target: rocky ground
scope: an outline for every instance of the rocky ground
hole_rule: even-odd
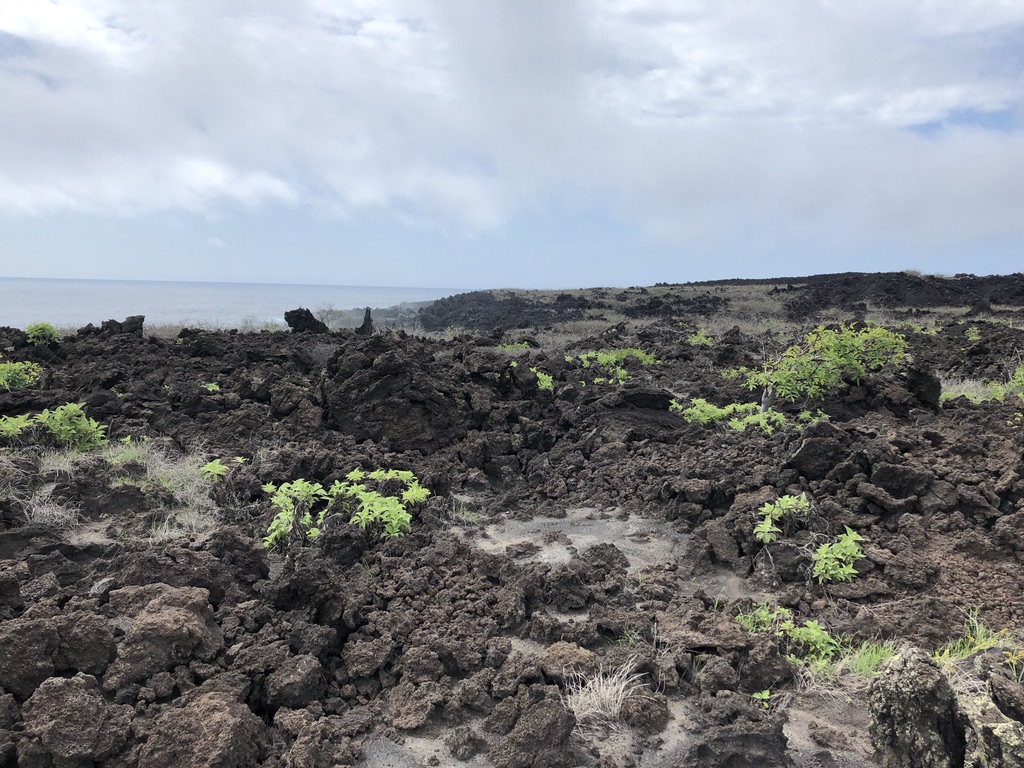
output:
[[[1024,766],[1024,594],[1020,564],[1024,546],[1024,402],[1014,394],[979,402],[939,394],[1012,376],[1024,347],[1024,278],[934,278],[901,273],[543,293],[497,290],[452,297],[420,310],[423,334],[386,330],[241,334],[183,329],[175,339],[151,337],[138,320],[88,327],[50,346],[33,346],[19,329],[0,329],[3,359],[41,364],[40,384],[0,393],[0,416],[18,416],[77,401],[107,430],[109,444],[83,452],[61,451],[39,432],[0,441],[0,766],[637,766]],[[772,433],[687,422],[668,406],[702,397],[720,406],[757,399],[724,370],[762,364],[818,323],[876,320],[907,337],[911,359],[812,402],[781,404],[789,423]],[[414,508],[410,534],[386,540],[340,520],[317,536],[268,551],[260,542],[276,512],[261,485],[303,478],[328,485],[355,469],[411,469],[433,495]],[[822,585],[811,576],[812,552],[848,528],[863,537],[856,579]],[[762,606],[787,610],[797,628],[816,621],[841,646],[818,661],[776,622],[761,632],[738,620]],[[768,546],[753,536],[758,510],[781,496],[805,494],[812,511]],[[648,351],[657,363],[627,359],[624,383],[595,382],[580,353],[629,348]],[[877,675],[842,664],[864,642],[896,651]],[[227,468],[220,479],[201,473],[212,458]],[[828,417],[803,425],[796,417],[804,408]],[[612,707],[599,686],[620,694]]]

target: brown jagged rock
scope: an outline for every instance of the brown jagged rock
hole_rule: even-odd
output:
[[[229,692],[213,691],[199,696],[183,706],[167,710],[158,717],[152,733],[141,748],[138,761],[139,768],[246,768],[257,765],[266,728],[257,716]]]
[[[26,733],[39,742],[37,751],[45,752],[56,765],[67,765],[105,760],[115,754],[125,745],[130,733],[130,724],[134,711],[130,705],[109,705],[104,698],[95,677],[80,673],[71,678],[50,678],[40,685],[25,704],[22,710]]]

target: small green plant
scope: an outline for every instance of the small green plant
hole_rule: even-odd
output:
[[[686,342],[693,346],[706,346],[711,347],[714,343],[714,339],[708,336],[703,328],[702,328],[687,337]]]
[[[942,666],[949,667],[979,652],[997,648],[1004,649],[1013,645],[1013,639],[1006,629],[994,630],[988,627],[980,618],[980,613],[978,609],[974,609],[969,612],[964,624],[964,632],[962,636],[948,643],[936,651],[933,655],[936,661]]]
[[[575,358],[585,370],[590,371],[595,368],[601,371],[601,375],[594,376],[591,380],[593,384],[622,384],[631,377],[623,364],[627,360],[632,358],[644,365],[654,365],[660,363],[653,355],[639,348],[625,348],[613,350],[584,352]],[[574,359],[570,356],[566,356],[566,362],[572,363]]]
[[[835,656],[841,650],[841,643],[815,620],[808,620],[797,626],[791,619],[782,623],[777,634],[785,637],[797,645],[800,651],[799,656],[805,658],[817,661],[826,661]]]
[[[55,326],[47,322],[40,322],[29,325],[26,329],[29,344],[40,346],[59,342],[61,337],[60,333]]]
[[[104,445],[107,441],[105,434],[107,427],[88,417],[85,412],[83,403],[69,403],[51,410],[45,409],[34,417],[35,422],[43,426],[57,443],[72,450],[83,451]]]
[[[536,375],[538,388],[542,390],[553,392],[554,390],[553,376],[536,367],[531,367],[530,370]]]
[[[737,622],[753,633],[768,632],[777,632],[784,622],[791,621],[793,615],[788,609],[765,602],[751,611],[739,614],[735,617]]]
[[[633,629],[629,627],[625,627],[619,635],[618,642],[629,647],[636,647],[641,638],[639,634]]]
[[[786,641],[790,649],[790,654],[795,659],[809,659],[815,661],[822,661],[830,659],[836,655],[842,647],[840,642],[815,620],[808,620],[798,624],[794,622],[791,610],[765,602],[749,612],[737,615],[735,619],[751,633],[770,633]]]
[[[972,343],[975,343],[981,340],[981,333],[980,329],[976,326],[969,326],[965,331],[965,336],[968,341]]]
[[[757,703],[761,704],[766,709],[770,708],[771,693],[769,689],[765,689],[751,694],[751,698]]]
[[[209,392],[214,393],[219,392],[221,388],[216,382],[210,382],[203,384],[203,388]]]
[[[200,475],[206,479],[216,481],[224,479],[228,473],[229,467],[222,463],[221,458],[216,458],[203,465],[200,469]]]
[[[321,512],[315,526],[312,514],[313,507],[320,502],[329,501],[330,497],[320,483],[310,482],[301,478],[279,485],[268,483],[262,486],[263,491],[272,494],[271,505],[279,511],[268,528],[267,535],[263,540],[264,547],[270,549],[286,544],[297,518],[301,529],[309,539],[318,538],[325,510]]]
[[[963,397],[974,403],[993,401],[1003,402],[1008,395],[1015,395],[1024,401],[1024,364],[1019,364],[1004,382],[988,380],[943,378],[940,402],[944,403],[959,397]]]
[[[411,516],[407,508],[425,501],[430,494],[429,490],[421,486],[415,475],[411,471],[378,469],[368,473],[358,469],[348,473],[344,482],[338,480],[326,491],[321,484],[299,479],[277,485],[270,483],[263,485],[263,491],[272,494],[271,505],[280,510],[271,523],[264,541],[265,548],[273,548],[286,543],[296,521],[307,539],[317,539],[327,515],[337,511],[350,515],[349,522],[362,528],[379,525],[383,528],[381,537],[386,539],[403,535],[411,530]],[[400,491],[398,496],[386,492],[393,488]],[[368,487],[368,483],[374,484],[376,488]]]
[[[896,654],[896,644],[891,641],[864,641],[848,649],[839,663],[844,667],[848,667],[852,672],[863,679],[870,680],[877,676],[881,668]]]
[[[514,353],[531,348],[529,342],[523,341],[498,345],[496,350],[506,353]]]
[[[782,428],[787,424],[785,415],[773,409],[761,410],[758,403],[731,404],[720,408],[701,398],[693,398],[689,407],[685,408],[676,399],[670,402],[670,411],[680,413],[689,424],[695,422],[703,426],[719,423],[725,421],[728,427],[739,432],[744,432],[748,426],[754,426],[771,435],[777,428]]]
[[[801,343],[792,346],[776,359],[766,362],[759,371],[742,367],[725,374],[743,378],[748,389],[763,389],[762,407],[768,407],[776,396],[790,402],[805,398],[819,398],[830,391],[843,388],[850,382],[859,384],[869,372],[876,371],[888,364],[899,365],[906,356],[907,342],[902,335],[877,326],[857,330],[843,324],[834,330],[820,326],[805,336]]]
[[[810,510],[810,503],[805,492],[799,496],[787,495],[780,497],[775,501],[764,504],[758,511],[762,518],[754,527],[754,536],[765,545],[777,541],[782,530],[775,524],[787,517],[801,515],[806,516]]]
[[[1004,659],[1000,661],[1000,665],[1010,670],[1018,684],[1024,684],[1024,649],[1018,648],[1004,651]]]
[[[34,418],[30,413],[17,416],[6,416],[0,417],[0,437],[7,439],[11,439],[19,437],[34,423]]]
[[[6,362],[0,361],[0,387],[8,391],[30,387],[38,383],[42,374],[41,366],[32,362]]]
[[[233,461],[238,465],[242,465],[248,462],[249,458],[242,456],[234,456]]]
[[[864,556],[858,542],[863,541],[862,537],[846,525],[845,533],[839,536],[835,542],[819,546],[813,555],[813,576],[817,579],[819,584],[827,582],[852,581],[858,572],[852,565]]]
[[[328,493],[345,507],[349,507],[352,514],[349,522],[364,529],[369,526],[379,524],[383,526],[382,538],[386,539],[402,535],[411,530],[411,516],[406,507],[425,501],[430,494],[429,490],[421,486],[417,478],[411,471],[393,470],[377,470],[367,473],[357,469],[346,475],[346,482],[335,482]],[[405,487],[400,496],[386,495],[367,487],[366,481],[372,481],[380,486],[392,482]]]

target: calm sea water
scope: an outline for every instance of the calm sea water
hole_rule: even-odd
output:
[[[31,323],[45,321],[60,327],[78,327],[108,319],[122,320],[131,315],[145,315],[147,325],[163,324],[206,325],[229,328],[275,321],[281,323],[285,311],[301,307],[315,311],[323,308],[346,309],[395,306],[402,303],[430,301],[457,293],[457,289],[442,289],[272,284],[8,278],[0,277],[0,326],[25,327]]]

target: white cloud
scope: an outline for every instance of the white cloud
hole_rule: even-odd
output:
[[[204,0],[84,0],[60,2],[9,3],[0,12],[0,30],[27,42],[0,55],[0,91],[6,118],[0,125],[0,212],[40,215],[63,209],[119,214],[178,209],[207,213],[266,205],[309,206],[346,217],[388,210],[401,220],[468,233],[500,227],[518,213],[562,200],[611,209],[673,242],[744,242],[744,238],[794,236],[821,243],[891,239],[918,244],[1024,231],[1024,141],[1019,123],[1008,132],[955,127],[925,135],[908,129],[970,113],[1017,113],[1024,107],[1024,3],[1003,1],[833,0],[723,3],[706,0],[518,0],[514,2],[363,0],[341,4],[324,0],[208,3]]]

